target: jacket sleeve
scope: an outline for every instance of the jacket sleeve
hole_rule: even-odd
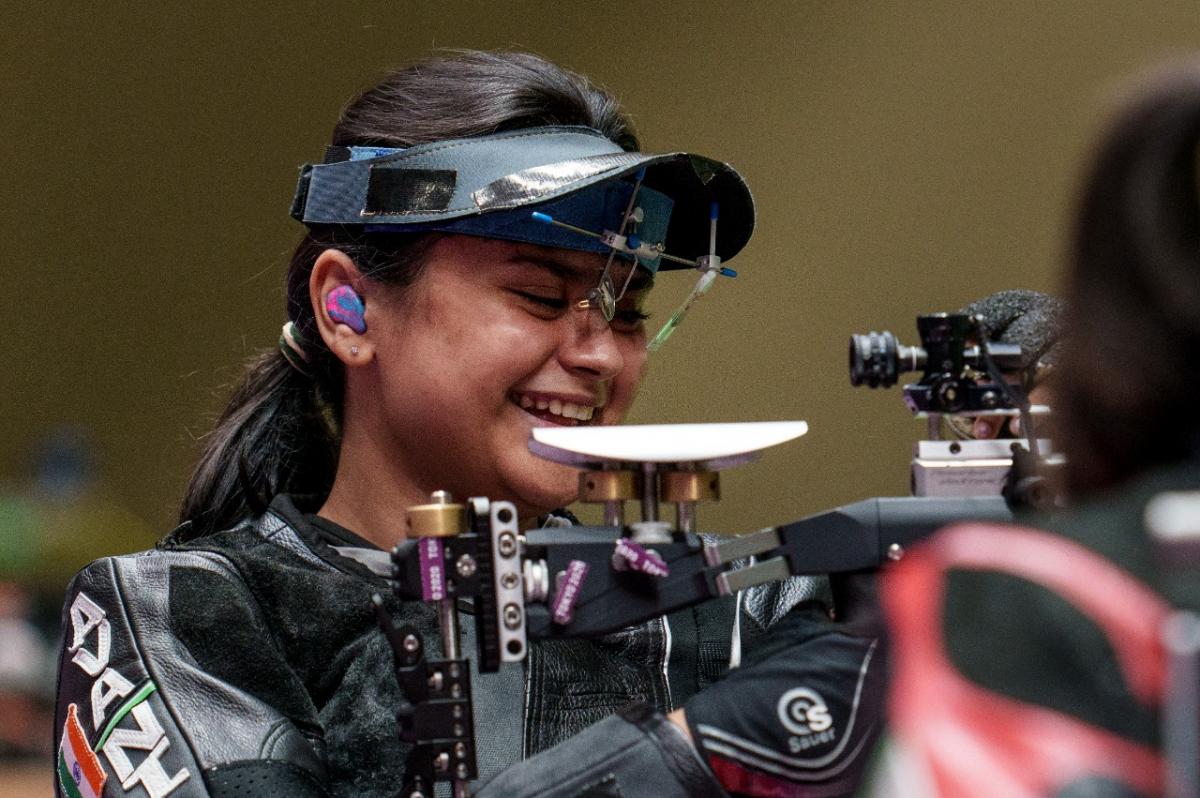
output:
[[[478,798],[685,798],[729,798],[687,738],[666,717],[644,704],[635,703],[550,749],[508,768],[487,782],[476,794]]]
[[[208,552],[156,551],[96,561],[78,574],[68,588],[63,615],[64,642],[59,662],[55,727],[55,796],[122,796],[140,786],[150,798],[245,795],[325,796],[319,729],[306,692],[273,643],[269,627],[247,587],[227,560]]]
[[[880,643],[876,638],[859,634],[859,629],[850,623],[832,623],[820,605],[801,605],[773,626],[742,667],[728,671],[721,680],[689,699],[684,708],[691,735],[718,782],[732,795],[825,798],[854,795],[867,765],[880,726],[885,670]]]

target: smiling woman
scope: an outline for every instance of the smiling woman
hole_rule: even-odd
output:
[[[421,279],[401,297],[362,278],[347,257],[332,250],[318,258],[312,274],[319,295],[351,282],[366,294],[368,330],[358,354],[345,359],[345,403],[341,455],[333,487],[319,513],[385,548],[395,544],[394,521],[410,506],[425,503],[432,490],[443,489],[458,497],[480,495],[513,501],[527,522],[572,500],[577,486],[576,472],[531,455],[527,445],[531,427],[552,424],[617,424],[631,405],[646,357],[644,332],[636,307],[642,292],[627,292],[610,326],[595,310],[577,306],[598,281],[606,263],[600,255],[466,236],[444,235],[429,246]],[[322,325],[321,332],[332,351],[339,348],[337,323]],[[379,489],[381,479],[390,488],[384,496]]]
[[[700,269],[699,292],[750,239],[754,205],[742,178],[727,164],[684,153],[645,155],[613,98],[584,78],[531,55],[467,53],[433,59],[392,73],[346,107],[323,161],[303,169],[291,213],[308,228],[286,276],[287,315],[278,348],[252,361],[208,441],[184,499],[179,526],[152,553],[97,561],[69,587],[57,717],[65,752],[96,778],[82,781],[63,768],[56,783],[60,795],[101,794],[107,781],[154,795],[395,795],[405,778],[407,744],[396,740],[396,710],[404,705],[389,647],[369,610],[372,593],[386,594],[383,610],[436,642],[439,622],[429,604],[396,600],[372,563],[404,537],[405,512],[438,491],[514,502],[524,529],[540,523],[574,496],[576,472],[530,454],[530,431],[541,426],[615,425],[633,402],[649,349],[641,305],[659,270],[684,264]],[[486,789],[503,796],[549,795],[567,772],[578,781],[574,794],[724,795],[710,767],[688,741],[681,707],[691,696],[711,696],[710,707],[688,702],[687,713],[723,723],[742,687],[701,692],[725,670],[737,608],[731,599],[594,640],[532,642],[524,667],[472,675],[480,773],[485,776],[562,743]],[[872,724],[854,719],[870,644],[839,637],[840,665],[819,655],[823,707],[840,725],[810,753],[819,764],[845,750],[860,751]],[[743,615],[748,640],[826,584],[811,578],[746,600]],[[826,635],[820,625],[793,614],[789,635],[774,644]],[[755,716],[775,717],[773,694]],[[473,616],[457,621],[472,635]],[[633,715],[614,712],[640,701]]]

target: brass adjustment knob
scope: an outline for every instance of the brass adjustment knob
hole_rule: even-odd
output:
[[[407,511],[408,533],[410,537],[450,537],[459,535],[466,531],[467,525],[466,505],[451,502],[451,495],[444,491],[435,491],[431,496],[431,503],[409,507]]]
[[[637,500],[640,496],[641,474],[628,470],[606,470],[604,471],[584,471],[579,474],[579,500],[586,503],[595,503]]]
[[[694,502],[710,500],[716,501],[720,499],[719,476],[716,472],[692,471],[662,471],[659,475],[661,500],[665,502]]]

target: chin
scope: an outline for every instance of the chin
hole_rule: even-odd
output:
[[[552,510],[564,507],[576,500],[578,492],[578,471],[569,467],[538,460],[537,465],[524,471],[519,479],[510,482],[511,494],[520,514],[524,517],[542,515]]]

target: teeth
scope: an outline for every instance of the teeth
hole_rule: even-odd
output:
[[[583,421],[591,420],[595,411],[594,407],[581,405],[556,399],[545,400],[541,399],[535,399],[528,395],[520,394],[518,402],[521,408],[543,410],[567,418]]]

